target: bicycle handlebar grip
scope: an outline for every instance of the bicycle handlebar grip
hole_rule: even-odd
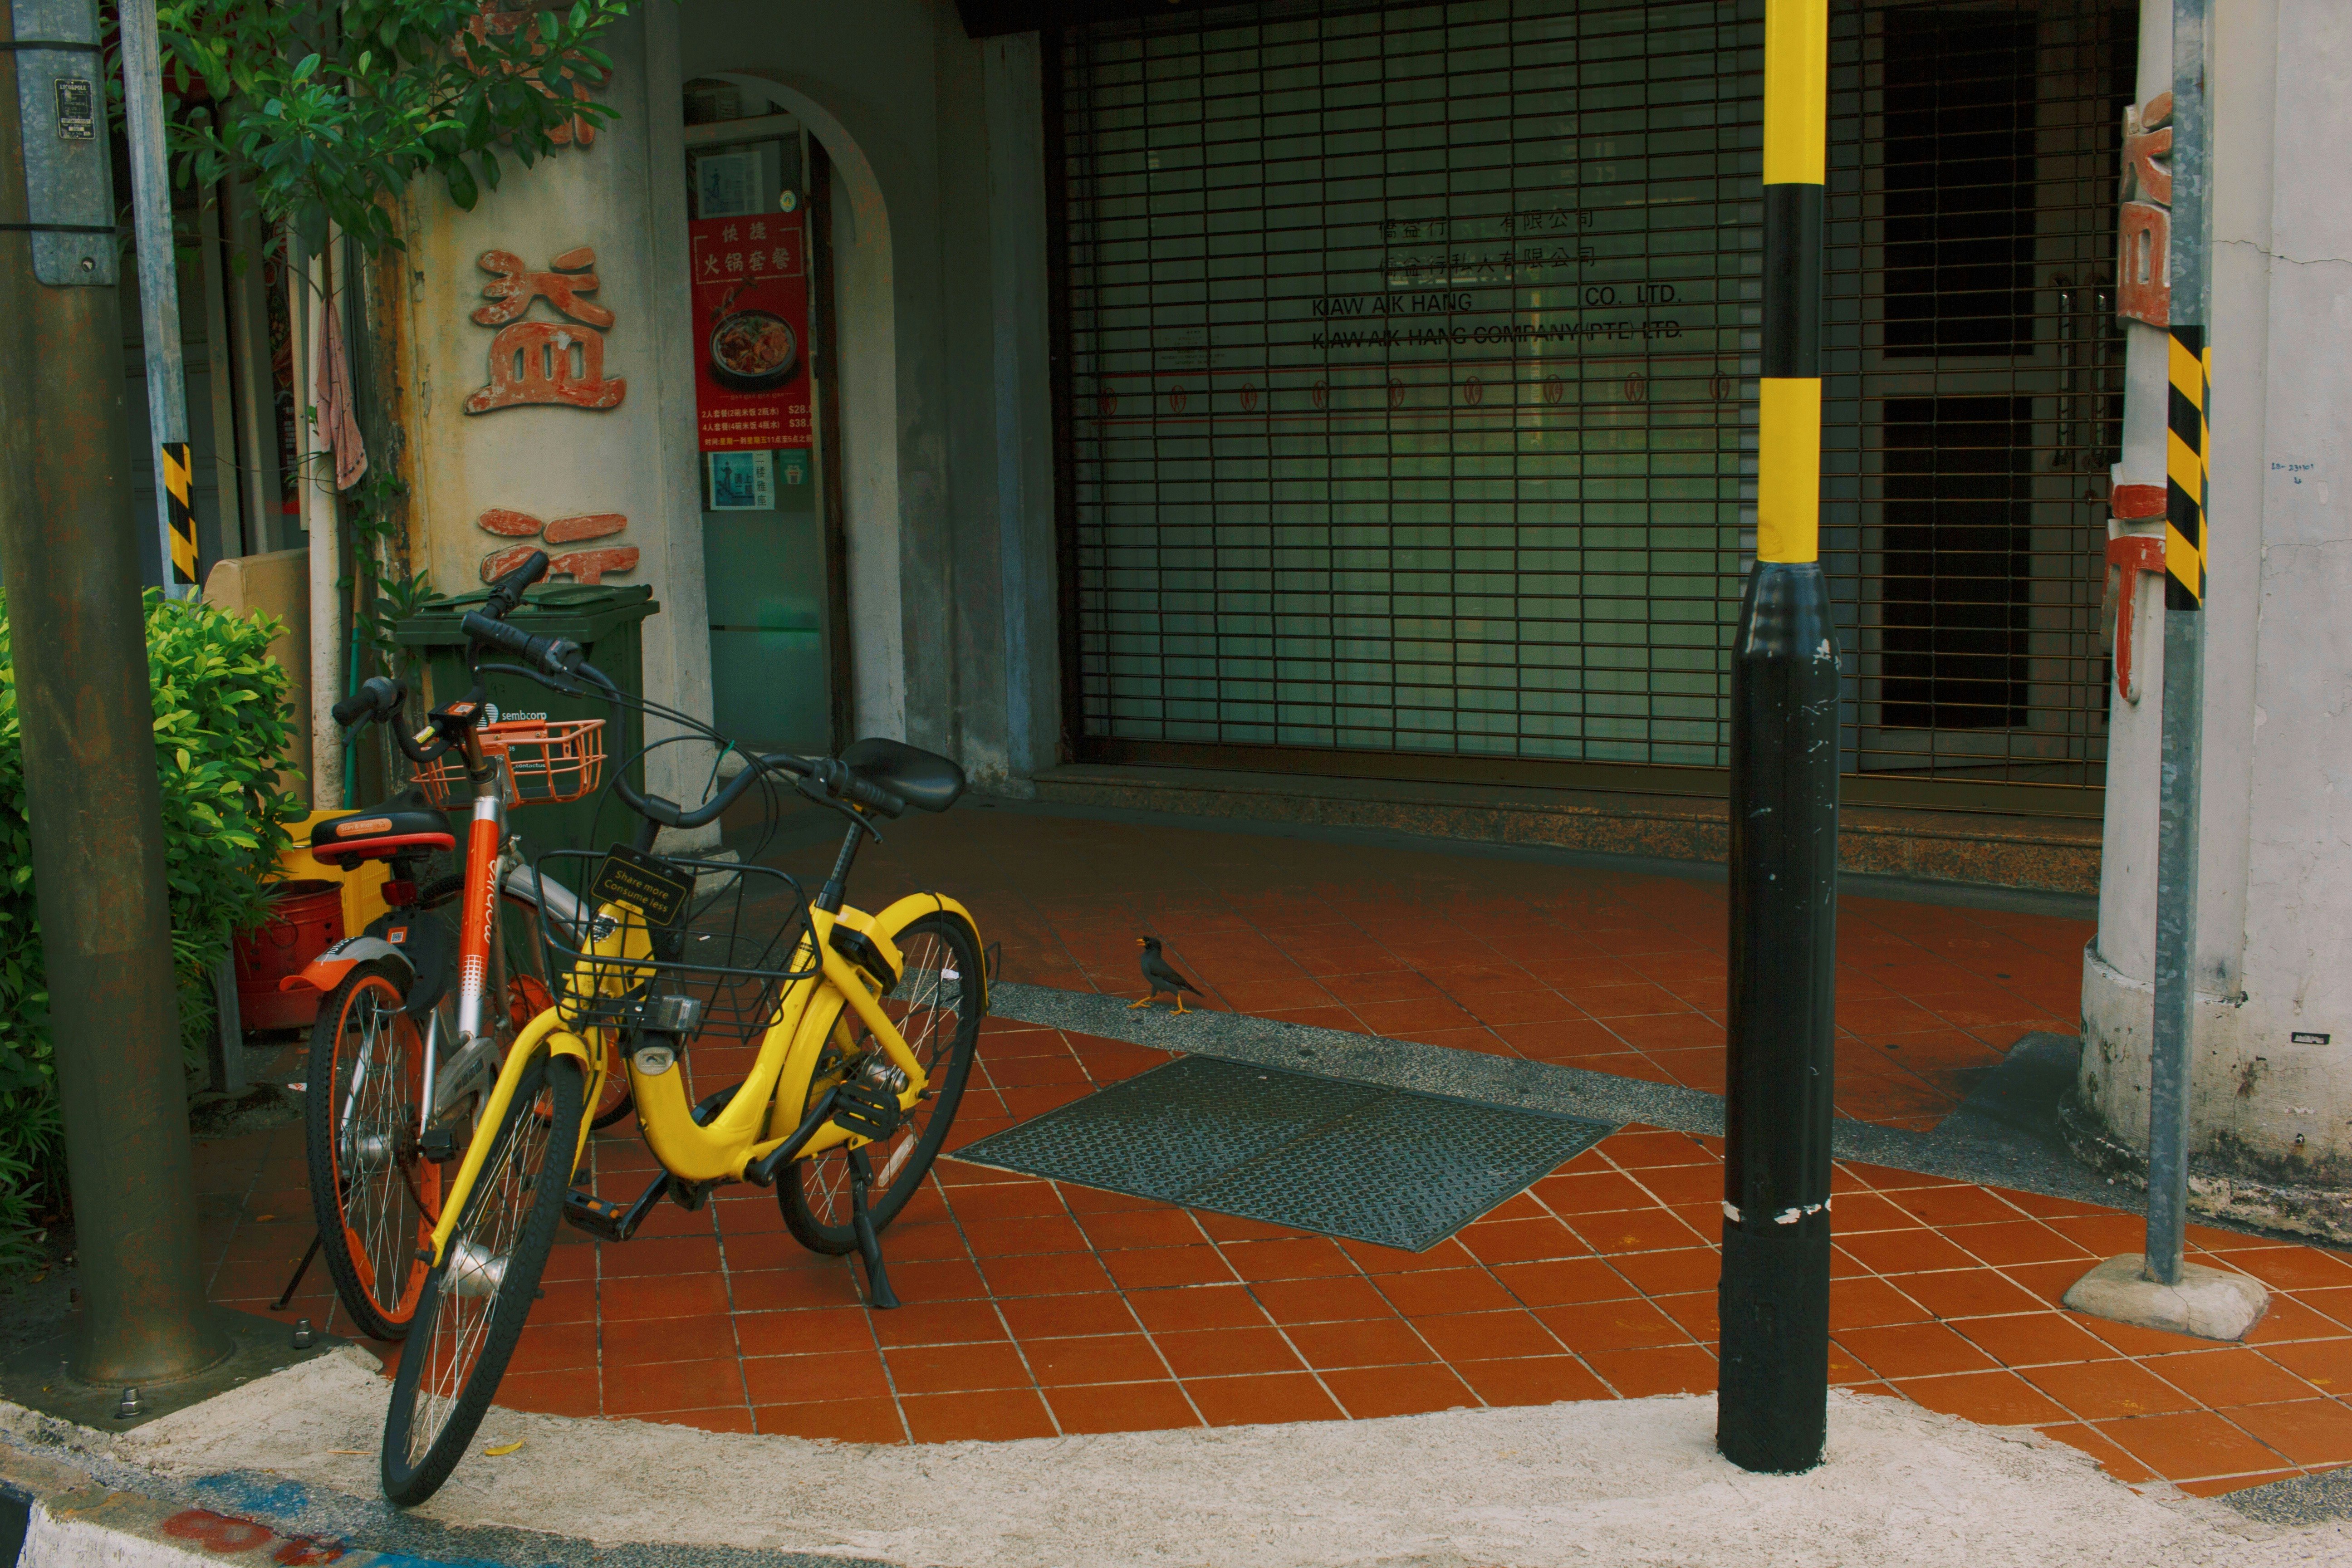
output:
[[[488,605],[495,607],[488,618],[498,620],[511,613],[520,602],[525,589],[540,581],[548,573],[550,563],[546,552],[534,550],[524,561],[493,584],[488,596]]]
[[[472,640],[490,645],[528,658],[531,658],[531,644],[541,640],[493,616],[478,612],[468,612],[462,619],[461,627]]]
[[[893,794],[860,777],[836,757],[815,760],[810,773],[831,793],[868,806],[894,819],[903,812],[906,804]]]
[[[404,681],[377,676],[363,683],[359,691],[333,705],[331,714],[338,725],[346,728],[362,720],[396,713],[406,694]]]
[[[844,781],[843,791],[852,798],[894,818],[902,813],[906,804],[893,794],[852,773]]]

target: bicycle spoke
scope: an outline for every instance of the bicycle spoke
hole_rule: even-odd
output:
[[[865,1147],[877,1170],[871,1188],[874,1202],[880,1202],[912,1160],[928,1130],[940,1090],[939,1075],[947,1071],[962,1022],[961,1009],[965,982],[956,968],[954,949],[935,934],[924,931],[901,948],[904,967],[899,984],[881,1000],[884,1010],[931,1081],[891,1136]],[[802,1187],[810,1214],[822,1225],[845,1228],[852,1220],[851,1184],[845,1152],[836,1152],[809,1161]],[[861,1032],[861,1038],[871,1048],[871,1037]]]
[[[512,1118],[495,1158],[480,1173],[467,1221],[449,1240],[449,1261],[439,1275],[439,1291],[408,1439],[410,1463],[421,1464],[446,1425],[471,1374],[503,1295],[504,1268],[513,1254],[530,1210],[532,1188],[548,1155],[550,1121],[527,1110]]]

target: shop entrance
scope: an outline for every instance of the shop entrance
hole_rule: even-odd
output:
[[[1068,376],[1064,411],[1071,733],[1083,759],[1719,794],[1727,764],[1728,645],[1754,538],[1763,0],[1525,0],[1507,7],[1262,0],[1066,29],[1055,71]],[[2105,674],[2098,626],[2105,481],[2122,397],[2111,299],[2116,128],[2135,56],[2134,13],[2114,0],[1834,0],[1832,8],[1822,542],[1848,655],[1841,742],[1851,799],[2095,818],[2105,757]]]
[[[693,80],[686,88],[688,210],[696,277],[693,323],[699,396],[701,519],[716,728],[743,747],[814,753],[835,749],[837,696],[844,689],[836,603],[842,597],[839,552],[829,542],[828,476],[824,459],[825,423],[835,417],[825,303],[824,158],[799,120],[730,81]]]

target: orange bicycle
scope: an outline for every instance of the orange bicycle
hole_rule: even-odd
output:
[[[429,1267],[418,1255],[439,1220],[448,1166],[472,1140],[472,1117],[497,1078],[508,1044],[551,1002],[538,937],[541,910],[560,926],[576,925],[584,911],[570,890],[533,872],[506,826],[511,805],[577,800],[596,788],[603,771],[603,721],[487,723],[479,674],[467,696],[437,708],[413,736],[404,721],[404,684],[377,677],[332,710],[340,725],[384,721],[417,771],[417,784],[371,809],[318,822],[309,844],[315,858],[346,870],[365,860],[389,861],[385,914],[282,983],[322,996],[311,1036],[306,1085],[306,1147],[318,1241],[340,1299],[361,1332],[383,1340],[406,1334]],[[431,858],[457,849],[457,834],[443,806],[470,797],[462,872],[426,880]],[[544,560],[539,556],[499,581],[483,612],[496,620],[511,612]],[[592,1117],[595,1126],[610,1125],[632,1109],[626,1076],[614,1070]]]

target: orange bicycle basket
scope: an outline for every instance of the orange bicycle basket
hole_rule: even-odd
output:
[[[557,804],[579,800],[599,787],[604,758],[603,733],[606,720],[593,719],[570,721],[512,721],[482,725],[477,732],[485,756],[501,766],[510,805]],[[471,794],[461,754],[453,751],[419,768],[416,780],[433,805],[445,806]]]

